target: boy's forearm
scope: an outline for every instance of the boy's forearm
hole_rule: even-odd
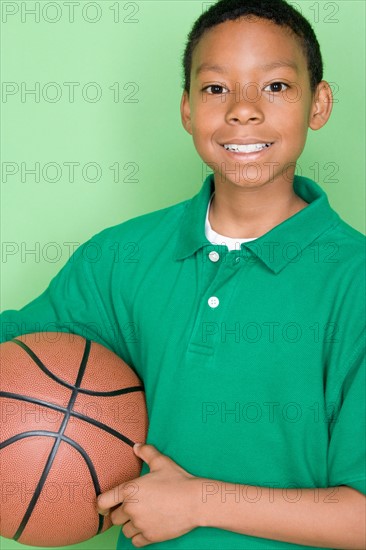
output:
[[[366,498],[363,494],[348,486],[328,488],[300,489],[278,489],[229,483],[197,477],[196,493],[197,505],[197,521],[200,526],[215,527],[261,538],[265,538],[307,546],[348,550],[364,550],[366,546]]]

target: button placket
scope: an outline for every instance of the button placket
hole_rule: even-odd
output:
[[[202,257],[196,259],[203,262],[201,272],[201,282],[206,280],[206,284],[200,285],[201,290],[199,298],[200,303],[197,309],[196,317],[187,348],[187,360],[190,365],[195,368],[209,368],[214,358],[216,347],[210,342],[206,342],[203,335],[207,324],[216,326],[216,324],[221,322],[222,318],[226,311],[226,304],[230,302],[231,290],[226,286],[230,284],[230,279],[234,276],[232,261],[227,261],[220,252],[220,257],[218,262],[209,261],[209,253],[206,251],[202,251]]]

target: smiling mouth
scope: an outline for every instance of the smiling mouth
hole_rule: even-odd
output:
[[[269,142],[268,143],[264,143],[242,144],[226,144],[222,145],[225,149],[231,152],[238,153],[252,153],[259,152],[263,150],[272,146],[274,142]]]

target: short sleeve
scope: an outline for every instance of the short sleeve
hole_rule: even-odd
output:
[[[4,342],[22,334],[37,332],[71,332],[98,342],[114,351],[111,335],[108,329],[111,323],[106,312],[103,297],[108,296],[108,278],[105,274],[108,270],[107,261],[102,265],[88,261],[88,257],[84,252],[89,243],[94,241],[88,241],[77,249],[65,265],[51,281],[47,289],[39,296],[19,310],[6,310],[0,315],[1,335],[0,341]],[[101,272],[104,276],[100,276],[97,272]]]
[[[347,485],[366,495],[366,377],[365,344],[364,339],[354,352],[349,370],[338,388],[336,403],[336,415],[330,425],[330,440],[328,458],[328,476],[329,486],[333,487],[341,485]]]

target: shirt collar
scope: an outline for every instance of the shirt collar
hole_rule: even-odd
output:
[[[293,184],[294,192],[310,204],[306,207],[253,241],[241,244],[241,249],[245,248],[260,259],[272,272],[277,273],[287,265],[294,262],[294,256],[305,248],[331,227],[339,223],[341,217],[331,208],[326,194],[319,185],[309,178],[295,175]],[[179,232],[178,241],[174,256],[174,260],[181,260],[194,254],[203,247],[212,247],[205,234],[205,220],[209,201],[214,189],[214,174],[210,174],[205,180],[198,194],[187,202]],[[287,252],[273,254],[275,249]]]

